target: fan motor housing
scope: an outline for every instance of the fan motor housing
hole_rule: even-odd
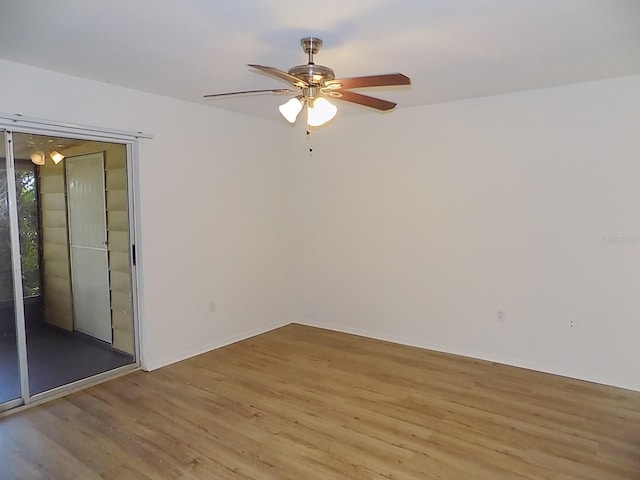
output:
[[[320,84],[326,81],[335,79],[334,71],[330,68],[325,66],[313,64],[307,64],[305,65],[300,65],[290,68],[287,73],[296,77],[310,84]]]

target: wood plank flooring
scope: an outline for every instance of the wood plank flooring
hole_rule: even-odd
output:
[[[150,373],[138,372],[0,420],[0,479],[136,480],[255,479],[325,480],[330,479],[511,479],[605,480],[640,479],[640,393],[629,391],[297,325],[291,325]]]

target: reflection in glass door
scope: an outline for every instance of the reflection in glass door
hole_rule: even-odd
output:
[[[5,132],[0,130],[0,269],[0,411],[4,410],[8,402],[21,398],[21,379],[18,348],[18,340],[16,316],[16,308],[14,298],[14,278],[13,274],[10,208],[8,167],[9,163],[5,139]]]
[[[103,377],[113,371],[137,366],[131,253],[132,243],[129,215],[127,144],[95,141],[66,137],[12,132],[9,152],[3,143],[0,153],[0,411],[4,401],[27,402],[61,390],[86,379]],[[8,156],[15,168],[8,168]],[[5,409],[17,402],[4,403]],[[12,234],[10,225],[17,225]]]

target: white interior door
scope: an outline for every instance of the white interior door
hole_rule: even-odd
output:
[[[102,153],[65,158],[66,168],[72,284],[74,319],[74,329],[111,344],[112,337],[107,241],[105,190],[104,157]]]

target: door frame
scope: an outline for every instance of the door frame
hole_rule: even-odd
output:
[[[140,249],[136,247],[137,243],[140,220],[136,201],[139,197],[138,170],[138,140],[143,139],[152,139],[154,136],[140,132],[133,132],[52,121],[0,113],[0,141],[5,142],[11,237],[11,246],[17,345],[20,371],[21,391],[21,398],[0,404],[0,415],[7,410],[16,411],[66,394],[107,380],[141,368],[141,349],[138,287],[141,280],[137,266]],[[129,250],[130,256],[133,346],[134,363],[86,378],[34,395],[30,396],[26,344],[26,334],[22,282],[16,185],[15,180],[15,161],[13,153],[13,133],[62,136],[90,141],[118,143],[124,145],[126,150],[126,162],[129,232]]]
[[[6,157],[7,193],[9,212],[11,255],[14,301],[14,320],[16,324],[16,342],[20,380],[20,387],[21,397],[8,404],[18,402],[26,404],[30,398],[26,344],[26,333],[21,260],[16,182],[15,159],[13,149],[13,132],[7,129],[4,132],[5,151]]]

